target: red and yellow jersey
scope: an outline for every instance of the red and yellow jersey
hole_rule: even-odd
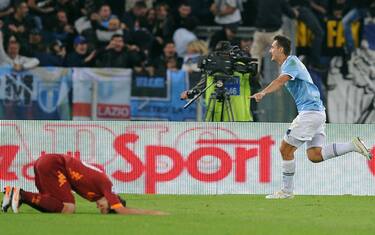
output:
[[[36,163],[39,175],[46,171],[48,168],[48,172],[55,171],[53,175],[57,176],[59,188],[68,183],[73,191],[74,191],[82,197],[90,201],[96,201],[103,197],[107,199],[111,208],[113,209],[123,207],[117,195],[112,190],[112,183],[105,173],[99,169],[93,166],[74,158],[61,154],[46,154],[39,158]],[[56,182],[56,177],[43,177],[45,180],[50,178]]]

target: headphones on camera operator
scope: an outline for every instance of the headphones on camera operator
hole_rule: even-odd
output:
[[[251,95],[250,86],[250,79],[256,75],[257,71],[257,60],[250,57],[249,53],[241,49],[237,46],[232,46],[228,41],[220,41],[214,51],[205,57],[203,57],[198,65],[202,74],[202,80],[205,80],[206,86],[203,90],[198,88],[194,88],[186,92],[187,97],[191,100],[183,107],[186,108],[206,91],[206,110],[205,121],[252,121],[253,119],[250,110],[250,100],[247,98]],[[202,82],[199,82],[196,87]]]

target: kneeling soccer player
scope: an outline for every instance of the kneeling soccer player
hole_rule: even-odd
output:
[[[92,202],[96,202],[98,208],[102,214],[112,213],[125,214],[164,215],[164,212],[131,208],[126,208],[126,202],[116,194],[112,192],[112,183],[105,173],[95,167],[68,156],[60,154],[47,154],[40,157],[34,164],[35,184],[40,193],[27,192],[18,187],[5,186],[5,193],[2,204],[2,209],[5,213],[11,206],[14,213],[18,213],[22,203],[26,204],[42,212],[59,213],[75,213],[75,201],[72,190],[82,197]]]

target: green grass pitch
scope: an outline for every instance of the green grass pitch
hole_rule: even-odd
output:
[[[169,216],[136,216],[102,215],[97,211],[95,203],[90,203],[77,197],[77,213],[72,215],[48,214],[42,214],[23,204],[20,214],[14,214],[10,211],[6,213],[0,213],[0,235],[45,235],[76,235],[80,234],[91,235],[132,234],[158,235],[175,234],[203,234],[207,235],[226,234],[231,235],[244,234],[248,235],[261,234],[267,235],[282,234],[290,235],[295,234],[302,235],[317,234],[321,235],[346,234],[350,235],[361,234],[375,234],[375,197],[355,196],[297,196],[291,200],[266,200],[263,195],[231,195],[209,196],[143,195],[125,195],[129,207],[163,210],[169,212]]]

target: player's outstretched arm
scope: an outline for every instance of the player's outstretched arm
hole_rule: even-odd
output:
[[[283,74],[281,75],[270,83],[267,87],[260,92],[249,97],[251,98],[255,98],[257,103],[258,102],[263,98],[263,97],[269,93],[270,93],[274,92],[278,90],[289,80],[290,80],[290,76]]]
[[[138,209],[134,208],[123,207],[114,209],[116,212],[116,213],[126,215],[169,215],[169,213],[160,211],[152,210]]]

